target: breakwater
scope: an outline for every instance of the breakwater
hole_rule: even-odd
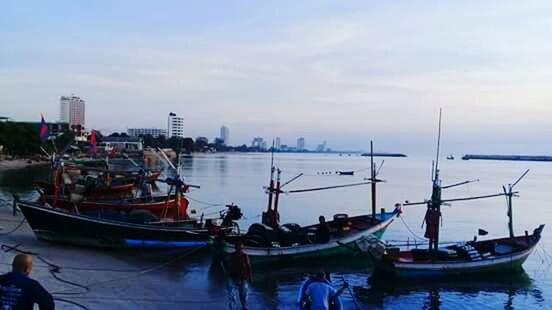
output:
[[[496,160],[519,161],[543,161],[545,162],[552,161],[552,156],[542,155],[487,155],[471,154],[467,154],[462,157],[463,160]]]

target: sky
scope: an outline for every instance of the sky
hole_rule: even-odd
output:
[[[217,137],[221,125],[229,126],[232,144],[250,144],[253,137],[261,136],[268,140],[280,136],[284,144],[295,145],[297,137],[304,136],[309,149],[326,140],[333,149],[367,149],[371,138],[375,140],[376,150],[418,154],[434,152],[439,108],[443,109],[443,151],[450,153],[491,153],[552,154],[552,144],[548,143],[552,132],[552,1],[180,1],[4,1],[0,3],[0,115],[20,120],[38,120],[42,112],[49,121],[59,120],[59,96],[75,94],[86,100],[86,127],[106,131],[125,131],[128,127],[166,127],[168,112],[184,116],[186,136]]]

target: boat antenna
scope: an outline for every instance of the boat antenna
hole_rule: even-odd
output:
[[[441,130],[442,112],[442,108],[440,108],[439,113],[438,133],[437,142],[436,158],[435,163],[435,172],[434,170],[435,179],[439,178],[438,177],[439,169],[439,160],[440,148]]]
[[[273,138],[272,142],[271,153],[271,167],[275,166],[274,165],[274,155],[275,145],[275,141]]]

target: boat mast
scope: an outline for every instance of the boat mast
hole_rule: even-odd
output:
[[[517,192],[513,192],[513,188],[525,177],[530,170],[528,169],[512,184],[508,184],[508,191],[503,185],[504,194],[506,197],[508,209],[507,216],[508,214],[509,223],[508,221],[509,234],[510,238],[514,238],[513,224],[512,203],[512,197],[516,195]]]
[[[440,109],[439,114],[438,134],[437,141],[436,159],[435,162],[434,171],[431,200],[428,203],[428,207],[433,213],[436,217],[437,223],[428,223],[426,220],[426,225],[434,225],[434,235],[430,237],[429,244],[429,250],[432,251],[432,250],[436,252],[438,250],[439,236],[439,230],[440,212],[442,200],[441,197],[442,188],[441,190],[441,181],[439,177],[439,161],[440,143],[441,131],[442,109]]]
[[[274,222],[272,219],[273,213],[272,206],[274,187],[274,174],[275,170],[274,163],[274,139],[273,141],[273,146],[271,150],[271,169],[269,185],[268,190],[268,204],[267,211],[263,213],[262,219],[262,223],[269,226],[274,226]]]
[[[376,178],[375,172],[373,150],[373,142],[371,139],[370,144],[370,150],[371,170],[370,168],[371,174],[371,179],[370,177],[371,185],[371,197],[372,217],[372,223],[373,225],[376,221],[376,183],[375,176]]]
[[[281,190],[281,172],[282,172],[278,167],[277,172],[277,179],[275,191],[274,205],[273,210],[273,225],[278,227],[279,223],[279,215],[278,210],[279,198]]]

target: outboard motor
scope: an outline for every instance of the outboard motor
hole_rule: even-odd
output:
[[[226,205],[227,209],[222,215],[221,214],[223,220],[221,225],[224,226],[231,226],[233,221],[236,221],[242,218],[243,215],[239,206],[232,204],[228,205]]]

